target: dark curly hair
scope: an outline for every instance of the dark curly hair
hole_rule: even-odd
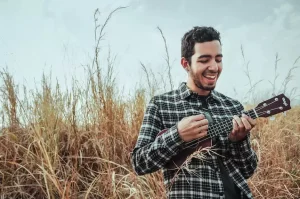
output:
[[[212,27],[208,27],[204,26],[200,27],[199,26],[195,26],[194,28],[185,33],[182,39],[181,48],[181,56],[187,59],[190,65],[191,63],[191,58],[194,53],[194,47],[195,43],[200,43],[210,41],[217,40],[221,43],[220,33]]]

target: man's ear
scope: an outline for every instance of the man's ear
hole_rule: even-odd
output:
[[[189,68],[189,64],[186,58],[182,57],[181,60],[181,64],[185,71],[186,70],[188,73],[190,69]]]

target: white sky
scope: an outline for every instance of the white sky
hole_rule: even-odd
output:
[[[183,34],[194,26],[201,25],[213,26],[221,32],[223,46],[224,64],[223,72],[217,86],[217,90],[236,98],[241,98],[248,89],[240,48],[243,43],[246,59],[251,61],[249,66],[253,82],[263,79],[263,83],[259,84],[259,88],[264,89],[272,88],[267,80],[274,80],[274,71],[275,55],[278,51],[280,59],[278,67],[280,74],[278,81],[278,87],[297,57],[300,56],[300,1],[294,0],[256,0],[251,1],[233,0],[229,1],[167,0],[163,1],[157,0],[148,1],[144,0],[121,1],[97,0],[84,1],[70,0],[0,0],[0,68],[8,68],[18,83],[24,84],[31,88],[40,81],[43,71],[48,74],[51,69],[53,80],[57,77],[60,83],[65,85],[65,77],[69,80],[73,77],[83,79],[83,65],[91,64],[94,50],[94,24],[93,17],[95,9],[99,8],[101,15],[100,22],[104,21],[109,12],[119,6],[129,6],[128,8],[121,10],[114,15],[106,30],[105,40],[102,44],[104,53],[109,45],[113,54],[117,54],[117,60],[115,68],[117,75],[117,82],[128,91],[133,88],[144,77],[140,64],[140,60],[156,72],[162,72],[161,69],[164,65],[164,46],[159,31],[155,28],[158,26],[162,29],[166,37],[173,66],[172,74],[177,87],[179,82],[185,81],[187,76],[180,64],[180,42]],[[289,87],[290,88],[300,85],[300,68],[294,72],[294,78]],[[238,96],[234,95],[233,88],[238,91]]]

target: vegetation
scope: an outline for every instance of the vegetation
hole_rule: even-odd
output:
[[[51,76],[42,75],[42,84],[34,90],[28,91],[25,84],[20,90],[20,86],[15,84],[13,76],[6,70],[2,70],[1,77],[0,99],[2,104],[1,114],[2,128],[0,132],[0,198],[59,198],[63,199],[76,198],[164,198],[165,192],[161,171],[143,176],[136,176],[132,169],[130,161],[130,154],[135,144],[143,117],[145,107],[150,97],[157,93],[159,80],[154,73],[141,63],[147,77],[147,90],[142,87],[135,90],[134,96],[125,100],[118,90],[113,72],[113,59],[109,55],[106,67],[100,66],[99,58],[99,44],[103,35],[103,31],[113,13],[123,8],[118,8],[110,14],[102,27],[97,24],[97,10],[95,14],[95,58],[88,68],[84,85],[74,80],[71,89],[63,91],[58,83],[52,86]],[[295,107],[286,113],[277,115],[275,120],[259,118],[258,123],[252,133],[252,145],[259,157],[259,165],[257,171],[249,182],[255,198],[300,198],[300,107]],[[173,86],[171,79],[161,84]],[[163,37],[167,54],[169,56],[166,43],[167,38]],[[168,69],[171,67],[167,57],[166,61]],[[168,78],[172,73],[168,70]],[[162,36],[162,30],[158,28]]]

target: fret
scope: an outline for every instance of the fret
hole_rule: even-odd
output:
[[[187,146],[196,146],[197,144],[198,143],[202,141],[200,140],[204,140],[208,138],[208,137],[211,138],[221,135],[227,136],[232,130],[233,128],[232,118],[226,118],[228,119],[224,119],[222,122],[210,123],[208,128],[208,132],[207,136],[200,139],[197,139],[186,143]],[[252,110],[242,112],[247,115],[253,119],[255,119],[257,118],[256,114],[255,109],[250,109]],[[243,114],[239,114],[238,117],[241,117],[242,115]]]
[[[226,119],[220,123],[215,123],[209,124],[208,132],[208,136],[211,138],[212,138],[219,135],[227,133],[226,134],[232,129],[232,119]]]
[[[258,117],[257,113],[255,109],[252,109],[248,111],[251,118],[254,119],[258,118]]]
[[[208,136],[211,138],[222,134],[227,135],[232,130],[233,126],[232,122],[232,118],[228,118],[223,121],[222,122],[209,124],[208,132]],[[255,109],[251,109],[251,110],[243,112],[245,114],[254,119],[256,118],[256,116],[254,110]],[[241,117],[241,114],[237,116]]]

